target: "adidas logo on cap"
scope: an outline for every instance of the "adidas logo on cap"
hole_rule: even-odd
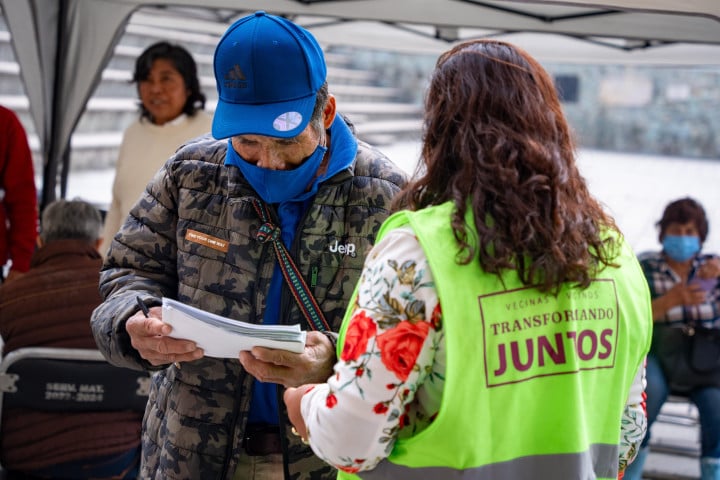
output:
[[[213,117],[212,135],[219,139],[249,133],[274,137],[291,138],[300,134],[310,121],[315,105],[318,91],[326,81],[327,69],[322,49],[313,35],[302,27],[283,17],[268,14],[262,10],[238,20],[224,33],[217,45],[213,59],[213,66],[218,92],[218,100]]]
[[[246,88],[247,86],[246,78],[242,70],[239,65],[235,64],[224,76],[224,86],[227,88]]]

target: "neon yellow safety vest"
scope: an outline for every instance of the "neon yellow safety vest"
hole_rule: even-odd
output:
[[[341,471],[338,478],[387,479],[398,480],[439,479],[505,480],[540,479],[579,480],[617,479],[621,418],[634,377],[649,350],[652,322],[649,288],[635,256],[623,240],[615,261],[621,268],[605,268],[586,290],[564,286],[557,297],[523,285],[514,271],[508,271],[501,277],[483,272],[476,260],[467,265],[458,265],[455,260],[458,250],[449,222],[454,206],[449,203],[416,212],[399,212],[384,222],[378,240],[391,230],[410,224],[427,256],[442,308],[447,357],[446,377],[440,410],[434,422],[415,436],[397,441],[389,457],[373,470],[352,475]],[[342,351],[348,319],[346,316],[338,346],[338,357]]]

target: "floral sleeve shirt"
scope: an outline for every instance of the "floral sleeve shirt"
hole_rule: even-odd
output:
[[[342,353],[327,383],[318,385],[304,395],[301,405],[310,443],[316,455],[337,468],[352,473],[372,469],[391,453],[395,440],[413,436],[426,428],[436,416],[441,404],[446,364],[445,345],[440,304],[426,257],[411,229],[406,227],[391,232],[376,244],[366,260]],[[619,461],[622,470],[629,458],[633,458],[645,432],[645,416],[642,405],[644,367],[636,378],[623,418]]]

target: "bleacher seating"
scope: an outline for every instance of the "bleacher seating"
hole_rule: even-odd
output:
[[[697,408],[685,396],[671,395],[663,406],[659,415],[652,427],[652,433],[649,446],[650,452],[644,467],[643,478],[651,480],[692,480],[699,477],[700,437],[700,428]]]
[[[653,451],[693,457],[699,457],[700,453],[699,449],[700,445],[699,436],[699,416],[698,411],[694,404],[690,402],[689,398],[683,396],[671,395],[663,406],[655,423],[674,425],[687,430],[688,435],[675,435],[674,439],[663,435],[651,436],[650,447]]]
[[[217,98],[212,66],[214,47],[228,25],[208,14],[208,20],[201,20],[173,17],[159,9],[142,8],[133,15],[102,76],[101,82],[90,99],[71,139],[71,170],[111,168],[114,164],[124,129],[137,117],[137,97],[135,85],[130,82],[135,59],[145,47],[156,41],[163,40],[180,43],[193,53],[197,63],[202,87],[208,98],[206,110],[213,112]],[[402,99],[402,92],[397,88],[380,85],[379,77],[382,73],[354,67],[351,54],[335,52],[332,45],[323,45],[328,65],[328,80],[331,92],[336,96],[340,112],[346,115],[354,124],[360,138],[375,143],[390,143],[400,138],[417,137],[420,131],[421,106]],[[14,56],[9,33],[0,12],[0,103],[14,109],[27,129],[36,164],[36,171],[41,171],[42,160],[39,155],[39,144],[29,111],[29,104],[22,85],[19,68]]]

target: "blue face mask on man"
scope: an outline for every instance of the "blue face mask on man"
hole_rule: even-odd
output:
[[[246,161],[235,151],[229,139],[225,164],[237,165],[247,180],[265,202],[270,203],[279,203],[294,200],[301,200],[315,178],[327,150],[324,146],[318,145],[314,152],[301,163],[297,168],[290,170],[273,170],[259,167]]]
[[[679,262],[684,262],[690,259],[700,251],[700,242],[698,236],[678,235],[665,235],[662,242],[664,252],[673,260]]]

